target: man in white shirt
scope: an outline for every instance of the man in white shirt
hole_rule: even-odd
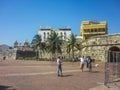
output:
[[[58,76],[62,76],[62,59],[61,61],[60,57],[57,58],[57,63],[58,67],[57,72]]]

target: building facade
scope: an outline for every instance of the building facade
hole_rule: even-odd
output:
[[[30,43],[26,40],[23,44],[22,46],[22,43],[18,43],[18,41],[15,41],[14,44],[13,48],[16,48],[18,50],[22,50],[23,51],[28,50],[32,50],[30,46]]]
[[[91,37],[99,35],[104,35],[108,33],[107,22],[103,21],[104,22],[99,22],[87,21],[83,21],[81,25],[81,33],[82,39],[83,41],[90,38]]]
[[[55,30],[54,30],[50,27],[48,28],[40,28],[38,32],[38,33],[41,37],[42,38],[42,42],[46,41],[50,34],[54,31],[59,34],[58,35],[59,37],[60,35],[62,40],[67,40],[71,34],[71,29],[69,28],[62,28]]]

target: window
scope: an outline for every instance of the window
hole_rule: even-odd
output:
[[[98,32],[101,32],[101,29],[99,27]]]
[[[66,36],[64,36],[64,39],[66,39]]]
[[[91,32],[94,32],[93,28],[92,30],[91,28]]]
[[[45,35],[44,37],[44,41],[46,39]]]
[[[86,29],[84,29],[84,32],[86,32]]]
[[[97,29],[93,29],[95,30],[96,33],[97,31]]]
[[[63,33],[61,31],[61,36],[63,36]]]
[[[45,31],[44,33],[44,37],[46,35]]]
[[[49,35],[49,32],[47,32],[47,35]]]
[[[91,29],[93,30],[94,33],[95,31],[95,29]]]
[[[105,32],[105,28],[102,28],[102,32]]]
[[[64,32],[64,35],[66,35],[66,32]]]

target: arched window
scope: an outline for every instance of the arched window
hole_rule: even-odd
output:
[[[46,33],[44,31],[44,39],[46,39]]]
[[[49,32],[47,32],[47,35],[49,35]]]
[[[45,31],[44,33],[44,37],[46,35]]]
[[[60,33],[62,37],[63,35],[62,31],[61,33]]]

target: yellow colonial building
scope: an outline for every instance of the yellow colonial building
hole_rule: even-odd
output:
[[[81,31],[82,39],[83,41],[91,37],[99,35],[104,35],[108,33],[107,22],[105,21],[101,22],[87,21],[83,21],[81,25]]]

